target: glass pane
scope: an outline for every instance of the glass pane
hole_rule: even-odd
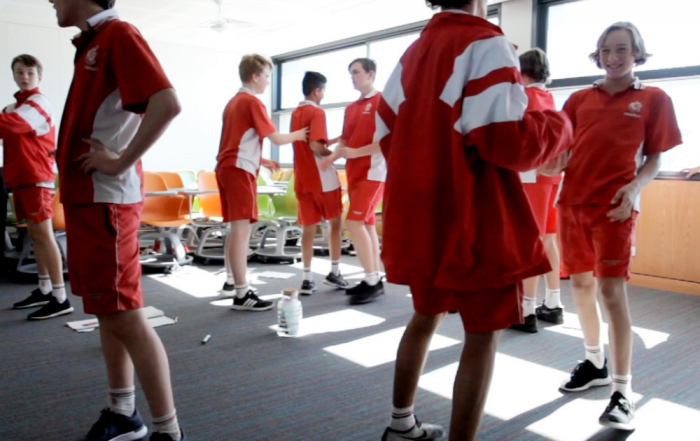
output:
[[[366,44],[359,46],[284,63],[281,67],[282,76],[281,81],[281,96],[282,108],[287,109],[295,108],[304,98],[302,90],[302,81],[306,71],[315,71],[324,75],[328,80],[324,104],[350,102],[358,99],[359,93],[353,88],[348,69],[349,64],[355,59],[367,56]]]
[[[377,74],[375,82],[375,88],[379,90],[383,90],[391,74],[397,65],[400,59],[411,44],[419,37],[420,33],[416,33],[405,36],[394,38],[373,43],[370,43],[369,56],[377,62]]]
[[[345,108],[338,109],[326,110],[327,133],[330,138],[336,138],[341,136],[343,127]],[[289,165],[293,164],[294,154],[292,144],[279,147],[279,163],[285,165]],[[280,114],[280,133],[289,133],[291,126],[291,113]],[[345,159],[343,157],[334,163],[341,166],[345,164]]]
[[[645,81],[645,84],[661,88],[672,98],[683,140],[683,144],[662,155],[661,171],[678,171],[700,165],[700,151],[697,147],[700,143],[700,128],[697,123],[696,106],[700,99],[700,79],[685,79],[681,80],[657,81]],[[557,108],[560,110],[570,95],[584,87],[552,90]]]
[[[644,38],[648,51],[655,55],[637,70],[650,70],[700,65],[700,51],[687,49],[687,45],[681,42],[691,42],[697,40],[697,14],[691,13],[697,10],[697,0],[664,0],[662,8],[657,0],[582,0],[550,7],[548,23],[547,44],[553,78],[557,79],[597,75],[604,74],[587,56],[595,50],[599,36],[608,26],[618,21],[630,21],[636,25]]]
[[[497,26],[500,26],[500,17],[498,16],[494,16],[486,18],[488,21]]]

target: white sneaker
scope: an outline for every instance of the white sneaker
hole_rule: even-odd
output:
[[[410,429],[403,432],[387,427],[382,437],[381,441],[402,441],[411,440],[434,441],[438,441],[443,440],[446,434],[444,430],[441,426],[421,423],[416,419],[416,424]]]

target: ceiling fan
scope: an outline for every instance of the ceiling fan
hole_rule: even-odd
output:
[[[209,29],[218,32],[223,32],[237,28],[246,28],[253,27],[257,24],[249,22],[227,18],[224,16],[222,11],[224,0],[212,0],[218,5],[218,11],[215,19],[201,24],[201,27]]]

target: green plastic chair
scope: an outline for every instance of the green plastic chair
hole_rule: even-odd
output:
[[[270,195],[261,194],[257,196],[257,201],[259,218],[265,220],[270,220],[274,219],[276,208],[270,196]],[[257,176],[257,185],[262,186],[267,185],[264,178],[261,176]]]
[[[298,203],[294,189],[295,183],[295,178],[293,174],[289,180],[286,193],[282,195],[276,195],[271,197],[275,210],[274,214],[276,219],[282,218],[286,220],[295,221],[298,217]]]
[[[191,170],[173,170],[173,172],[178,174],[182,181],[184,188],[192,189],[196,189],[198,187],[197,182],[197,177],[195,172]]]

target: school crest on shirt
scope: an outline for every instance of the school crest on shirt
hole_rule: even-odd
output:
[[[643,107],[643,103],[639,101],[637,101],[630,103],[628,111],[625,115],[634,117],[641,118],[642,111]]]
[[[97,71],[97,68],[93,66],[96,65],[99,48],[99,46],[95,46],[88,51],[86,55],[86,69],[93,70]]]
[[[365,108],[364,112],[362,113],[367,114],[371,113],[372,105],[372,103],[368,103]]]

